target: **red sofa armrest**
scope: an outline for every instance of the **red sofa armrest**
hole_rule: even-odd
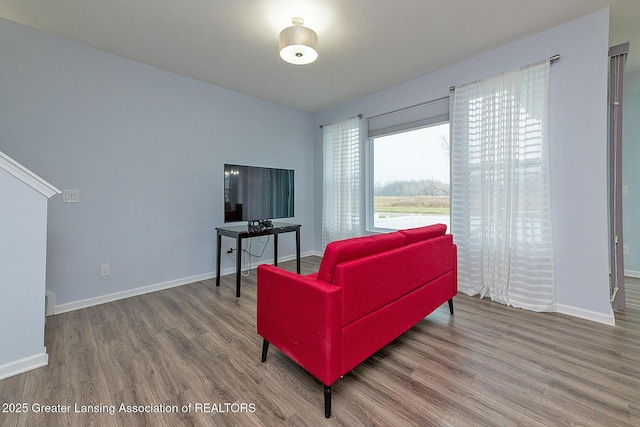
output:
[[[267,264],[258,266],[257,281],[257,332],[266,340],[275,346],[326,385],[330,385],[340,377],[341,355],[341,290],[338,286],[318,280],[315,276],[302,276]]]

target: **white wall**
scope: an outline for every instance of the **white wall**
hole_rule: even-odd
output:
[[[605,323],[614,322],[608,298],[608,269],[606,141],[606,124],[608,28],[609,12],[607,8],[574,21],[444,69],[327,110],[316,115],[315,141],[315,181],[321,183],[322,169],[322,134],[317,126],[360,114],[364,115],[362,131],[366,135],[366,118],[449,95],[449,87],[487,77],[560,54],[562,59],[551,67],[550,118],[552,197],[556,253],[557,299],[559,311]],[[317,248],[319,248],[321,216],[317,215],[315,227]],[[316,183],[316,205],[321,207],[321,191]]]
[[[47,209],[48,198],[0,168],[0,199],[2,203],[0,210],[0,259],[2,263],[0,270],[0,379],[26,370],[46,364],[47,358],[44,342],[44,322]]]
[[[99,301],[102,296],[214,275],[215,267],[215,227],[223,225],[223,163],[234,163],[295,169],[296,222],[302,224],[302,252],[315,248],[312,226],[314,219],[312,171],[313,115],[203,83],[62,39],[0,18],[0,149],[62,189],[79,189],[80,203],[62,204],[59,197],[49,205],[47,289],[56,293],[58,306],[71,308]],[[294,234],[280,237],[280,256],[294,255]],[[100,264],[110,264],[110,276],[99,277]],[[234,263],[224,254],[222,269],[233,269]],[[266,249],[265,258],[273,256],[270,248]]]

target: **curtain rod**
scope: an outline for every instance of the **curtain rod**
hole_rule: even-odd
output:
[[[358,119],[362,119],[363,115],[361,114],[356,115],[358,116],[354,116],[347,119],[344,120],[346,120],[357,117]],[[329,124],[319,125],[319,128],[323,128],[323,126],[331,124],[334,124],[332,123],[327,123]]]
[[[554,55],[549,58],[549,62],[552,64],[557,61],[560,60],[560,56],[561,55],[557,54],[555,55]],[[456,86],[450,86],[450,91],[455,91]]]

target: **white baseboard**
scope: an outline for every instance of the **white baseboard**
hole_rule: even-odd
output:
[[[45,291],[45,316],[50,316],[54,314],[55,314],[56,301],[56,297],[55,293],[49,291]]]
[[[626,270],[625,271],[624,275],[627,277],[636,278],[640,278],[640,271]]]
[[[55,305],[55,314],[59,314],[135,296],[179,286],[199,281],[215,278],[215,272],[210,272],[202,274],[151,285],[136,288],[96,297],[63,304]],[[612,309],[609,314],[604,314],[570,306],[560,304],[556,304],[556,311],[559,313],[611,326],[615,326],[615,317]],[[312,256],[322,257],[322,253],[317,251],[309,251],[301,254],[301,258]],[[252,270],[261,264],[273,264],[273,259],[255,261],[252,265]],[[221,270],[221,276],[235,274],[235,268],[232,267]],[[295,260],[295,254],[283,257],[279,257],[280,262]],[[631,277],[635,277],[629,272],[624,272]],[[630,272],[637,274],[640,279],[640,272]],[[2,367],[0,367],[0,380],[1,378]]]
[[[135,296],[162,290],[195,282],[208,279],[215,277],[215,273],[211,272],[174,280],[146,286],[131,289],[100,296],[62,304],[55,306],[55,314],[59,314],[85,308]]]
[[[615,326],[615,318],[613,310],[611,309],[609,314],[605,314],[601,313],[574,307],[560,304],[556,304],[557,312],[563,314],[583,319],[592,321],[610,326]]]
[[[216,278],[215,271],[201,274],[160,283],[135,288],[123,291],[100,296],[58,305],[55,306],[54,314],[59,314],[89,307],[131,297],[184,285],[204,280]],[[254,269],[261,264],[273,264],[273,259],[256,261],[251,265]],[[221,270],[221,277],[230,274],[235,274],[235,267],[232,267]],[[295,260],[295,255],[279,257],[279,262]],[[313,252],[306,252],[300,255],[302,258],[316,254]]]
[[[48,364],[48,355],[44,346],[43,353],[38,354],[1,365],[0,366],[0,380],[16,375],[26,372],[30,370],[45,366]]]

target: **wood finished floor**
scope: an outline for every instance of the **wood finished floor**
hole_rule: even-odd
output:
[[[225,276],[219,288],[210,280],[49,317],[45,337],[50,365],[0,381],[0,403],[28,403],[29,413],[17,414],[0,413],[0,426],[223,426],[227,425],[352,426],[366,425],[475,426],[640,426],[640,281],[630,280],[627,291],[628,311],[616,314],[618,327],[611,327],[558,314],[533,313],[462,295],[454,297],[455,315],[450,317],[446,304],[334,384],[332,419],[324,419],[322,385],[272,346],[266,364],[260,363],[262,339],[255,332],[255,274],[243,279],[243,297],[235,299],[234,276]],[[116,413],[33,413],[34,405],[89,406],[115,406]],[[173,413],[117,413],[119,404],[132,405],[192,405],[192,411]],[[195,413],[197,403],[217,404],[220,409],[231,403],[255,405],[255,411],[235,412],[240,406],[227,407],[228,412]],[[303,258],[303,274],[318,270],[319,257]],[[296,263],[288,262],[280,265],[293,271]]]

